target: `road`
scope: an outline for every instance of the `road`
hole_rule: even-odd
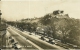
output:
[[[19,30],[15,29],[14,28],[10,27],[10,29],[8,30],[12,34],[12,36],[15,36],[15,37],[20,42],[21,45],[25,45],[26,46],[26,45],[31,45],[27,42],[22,40],[21,37],[18,36],[18,35],[13,32],[12,30],[13,30],[22,36],[31,41],[40,47],[44,49],[61,49],[61,48],[59,48],[47,44],[37,40],[38,40],[33,38],[22,33],[22,32],[19,31]],[[35,47],[32,47],[32,48],[35,48]],[[15,35],[16,35],[16,36]],[[25,42],[26,42],[26,43]],[[63,48],[62,48],[63,49]]]
[[[36,47],[31,44],[27,41],[25,40],[20,36],[12,30],[11,29],[10,27],[8,30],[7,28],[8,32],[12,35],[11,36],[15,38],[15,40],[19,41],[17,42],[23,47],[21,48],[28,49],[38,49]]]

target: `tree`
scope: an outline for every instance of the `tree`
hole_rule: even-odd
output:
[[[7,20],[3,18],[1,20],[4,24],[5,22],[6,24]]]
[[[51,20],[51,16],[48,14],[44,16],[40,21],[43,25],[47,25],[51,22],[50,18]]]
[[[34,22],[33,24],[32,22],[32,30],[33,32],[36,31],[37,26],[38,24]]]
[[[80,32],[80,28],[79,30],[80,26],[80,21],[77,19],[70,19],[68,23],[69,23],[69,26],[67,26],[71,29],[70,30],[68,37],[68,41],[69,39],[72,40],[67,42],[71,43],[76,44],[76,45],[80,45],[79,40]],[[71,41],[72,41],[73,42],[71,42]]]
[[[62,42],[66,43],[65,42],[65,40],[67,32],[69,31],[67,27],[68,24],[65,19],[60,19],[56,22],[55,26],[56,28],[55,27],[56,31],[59,31],[59,29],[62,33],[62,40],[61,38]]]

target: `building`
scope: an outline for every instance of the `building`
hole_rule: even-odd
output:
[[[1,21],[1,16],[2,14],[0,9],[0,47],[1,49],[5,49],[7,47],[3,47],[6,46],[6,27],[7,29],[6,24],[2,24]]]
[[[54,11],[53,12],[53,13],[48,14],[52,17],[61,18],[69,18],[69,15],[68,14],[64,14],[64,11],[58,10]]]

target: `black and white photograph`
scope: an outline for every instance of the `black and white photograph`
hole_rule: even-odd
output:
[[[80,0],[0,0],[0,50],[80,50]]]

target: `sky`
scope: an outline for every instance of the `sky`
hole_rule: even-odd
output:
[[[66,14],[70,14],[68,15],[73,18],[77,18],[80,19],[80,0],[2,0],[0,3],[0,7],[2,14],[2,18],[6,18],[4,19],[11,21],[9,20],[13,21],[27,18],[41,17],[43,17],[45,14],[50,13],[51,13],[55,10],[64,10],[65,15]]]

